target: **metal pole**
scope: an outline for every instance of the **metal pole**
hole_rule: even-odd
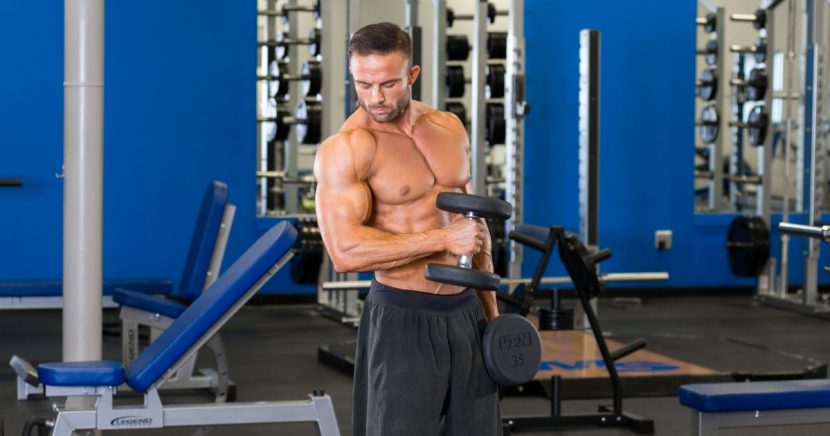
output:
[[[784,156],[785,165],[783,203],[782,208],[782,222],[789,222],[789,206],[791,178],[791,170],[790,155],[792,124],[792,98],[786,98],[785,115]],[[795,0],[788,0],[787,40],[787,61],[785,73],[787,82],[786,89],[787,95],[792,95],[794,70],[793,64],[795,55]],[[780,233],[781,245],[781,257],[779,278],[780,282],[779,286],[782,294],[786,295],[788,287],[788,250],[790,238],[786,233]]]
[[[102,355],[102,220],[103,152],[104,0],[65,0],[64,156],[63,283],[63,361],[100,360]]]
[[[507,236],[517,225],[524,222],[523,213],[523,200],[524,126],[524,114],[526,109],[524,71],[524,54],[525,50],[523,0],[511,0],[509,12],[509,23],[505,87],[506,148],[505,165],[506,169],[505,174],[506,178],[505,191],[506,200],[514,205],[514,212],[511,218],[506,222],[504,235],[507,245],[508,277],[521,277],[522,248]]]
[[[446,2],[443,0],[433,0],[434,8],[433,46],[432,85],[432,102],[433,106],[440,110],[446,109],[444,104],[446,55]]]
[[[472,108],[471,141],[471,182],[474,192],[479,195],[486,195],[486,188],[485,179],[487,172],[487,167],[485,158],[487,151],[485,145],[485,129],[486,121],[485,106],[485,72],[487,57],[486,45],[487,37],[487,1],[479,0],[475,6],[473,31],[474,39],[472,63],[472,99],[471,104]]]

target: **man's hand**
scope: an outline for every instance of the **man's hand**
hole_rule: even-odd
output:
[[[490,237],[488,229],[481,219],[471,220],[462,217],[461,219],[457,219],[451,224],[444,228],[445,237],[444,240],[448,251],[453,254],[459,256],[479,253],[485,245],[487,238]]]

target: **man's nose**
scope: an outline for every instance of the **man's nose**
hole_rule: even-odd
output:
[[[376,103],[382,103],[385,99],[384,95],[381,88],[379,86],[372,89],[372,101]]]

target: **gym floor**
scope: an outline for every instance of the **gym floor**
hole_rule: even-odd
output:
[[[319,315],[312,305],[262,306],[245,307],[222,331],[231,369],[231,376],[237,387],[237,401],[282,400],[301,400],[313,389],[323,389],[332,396],[341,431],[345,435],[350,435],[351,377],[318,362],[316,354],[319,345],[354,339],[354,330]],[[672,343],[672,337],[729,338],[810,357],[821,362],[830,362],[830,348],[823,334],[830,321],[754,304],[750,295],[707,297],[657,297],[644,299],[641,306],[622,308],[611,299],[601,299],[599,303],[600,318],[607,335],[624,340],[638,336],[651,337],[655,343]],[[4,363],[15,353],[33,362],[61,359],[61,312],[54,310],[44,311],[4,311],[0,317],[0,349]],[[657,435],[689,436],[690,412],[679,404],[676,396],[644,398],[625,398],[625,410],[654,420]],[[0,364],[0,417],[4,422],[6,435],[19,435],[26,421],[34,417],[51,417],[49,400],[16,401],[14,374],[6,364]],[[311,425],[285,424],[208,428],[210,435],[306,435],[315,433]],[[752,365],[757,362],[742,362],[742,353],[731,353],[720,347],[709,347],[706,341],[689,341],[682,354],[702,357],[730,365]],[[502,416],[545,415],[549,407],[546,399],[539,397],[510,397],[502,400]],[[830,435],[830,425],[727,430],[722,435]],[[598,405],[610,404],[609,399],[563,401],[563,414],[595,412]],[[620,429],[575,429],[541,433],[518,433],[514,434],[628,435],[633,433]],[[164,403],[207,402],[211,398],[201,392],[162,394]],[[172,428],[162,430],[117,432],[124,435],[155,434],[174,435],[195,433],[198,428]],[[104,336],[104,354],[106,358],[118,359],[120,352],[119,338]],[[105,310],[105,323],[118,321],[115,310]],[[139,398],[122,392],[130,400]]]

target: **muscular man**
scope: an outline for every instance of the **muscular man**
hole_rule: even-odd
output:
[[[499,315],[493,292],[469,290],[424,279],[424,265],[428,263],[456,264],[459,255],[474,253],[473,268],[492,271],[489,234],[485,222],[471,220],[436,209],[436,196],[441,192],[470,192],[469,144],[465,128],[456,116],[411,99],[411,89],[421,69],[412,63],[412,50],[409,35],[390,22],[365,26],[354,34],[349,44],[350,68],[360,105],[338,132],[319,147],[315,163],[317,217],[325,245],[336,271],[374,271],[374,279],[364,304],[359,327],[354,384],[353,435],[493,435],[501,433],[496,384],[488,377],[481,354],[481,333],[487,321]]]

